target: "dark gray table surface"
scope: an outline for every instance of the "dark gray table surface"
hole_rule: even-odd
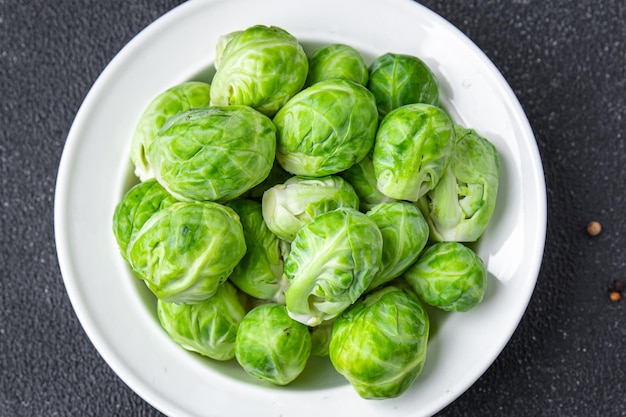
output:
[[[622,0],[429,0],[422,2],[461,29],[492,59],[515,91],[535,132],[545,171],[548,194],[548,226],[544,260],[533,297],[517,331],[493,365],[466,393],[439,414],[445,416],[626,416],[626,300],[610,302],[607,289],[613,279],[626,279],[625,181],[626,177],[626,3]],[[109,368],[86,337],[69,302],[57,262],[54,235],[53,210],[56,175],[66,136],[79,106],[99,73],[124,44],[154,19],[176,6],[180,1],[118,0],[101,2],[92,0],[24,1],[0,0],[0,416],[155,416],[161,414],[131,391]],[[598,220],[605,226],[601,235],[592,238],[584,232],[588,220]]]

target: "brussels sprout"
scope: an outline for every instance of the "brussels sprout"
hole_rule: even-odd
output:
[[[429,247],[421,254],[416,263],[409,268],[403,276],[408,283],[425,303],[447,311],[468,311],[482,301],[487,287],[487,270],[482,260],[473,250],[459,242],[438,242]]]
[[[421,197],[436,186],[447,167],[454,144],[454,131],[451,119],[443,109],[427,104],[408,104],[391,112],[383,119],[377,132],[373,155],[373,164],[378,189],[388,197],[415,202]]]
[[[215,52],[215,60],[214,64],[215,70],[218,70],[220,65],[223,54],[227,44],[235,37],[240,35],[244,31],[236,31],[220,36],[217,42]]]
[[[158,132],[171,117],[190,109],[208,107],[210,100],[210,85],[202,82],[186,82],[170,88],[152,100],[138,121],[131,143],[131,160],[135,167],[135,174],[142,181],[155,177],[146,155],[149,148]]]
[[[311,338],[308,328],[304,325],[290,318],[284,305],[274,304],[264,304],[254,308],[246,314],[238,329],[235,350],[235,356],[238,362],[247,373],[253,377],[280,385],[288,384],[297,378],[305,368],[311,351]]]
[[[454,151],[450,159],[450,164],[436,187],[418,201],[419,206],[425,214],[431,230],[431,239],[437,241],[451,241],[470,242],[475,241],[482,235],[488,224],[495,209],[499,180],[499,158],[496,149],[492,143],[480,136],[473,130],[456,125],[455,130],[456,141]]]
[[[295,176],[289,179],[283,184],[279,184],[271,188],[263,195],[262,204],[263,216],[269,229],[280,238],[289,242],[293,241],[299,229],[315,217],[326,212],[342,207],[358,209],[359,205],[359,199],[351,185],[338,176],[331,176],[320,178],[307,178]]]
[[[213,202],[198,203],[177,202],[155,213],[132,238],[128,246],[129,262],[135,274],[142,279],[156,296],[166,302],[191,303],[202,301],[214,295],[219,285],[225,281],[246,251],[245,240],[241,223],[238,216],[232,209]]]
[[[127,249],[129,243],[134,233],[139,230],[154,213],[178,201],[173,197],[154,179],[150,179],[136,185],[129,190],[115,208],[113,219],[113,231],[122,256],[126,260],[128,260]]]
[[[217,50],[219,59],[217,70],[212,81],[211,106],[248,105],[271,117],[294,95],[304,87],[308,71],[308,59],[297,39],[281,28],[256,25],[224,39],[225,45]]]
[[[376,105],[373,95],[363,86],[346,80],[333,79],[319,82],[301,91],[291,99],[279,110],[274,119],[277,130],[277,144],[276,156],[282,167],[291,174],[314,177],[320,177],[334,174],[349,168],[360,161],[372,148],[378,123]]]
[[[437,79],[425,63],[415,56],[388,53],[376,59],[370,67],[369,81],[367,87],[374,94],[381,119],[393,110],[406,104],[421,103],[439,106],[439,88]]]
[[[289,249],[288,243],[282,241],[269,230],[263,218],[261,203],[252,200],[238,199],[230,202],[226,205],[231,208],[239,215],[243,228],[247,252],[228,278],[233,283],[242,291],[256,298],[273,301],[279,303],[284,303],[286,287],[288,286],[288,281],[283,275],[283,257]]]
[[[291,250],[285,261],[285,273],[291,282],[286,294],[286,305],[290,316],[294,319],[310,326],[316,326],[335,317],[357,300],[369,285],[381,267],[383,242],[382,234],[374,222],[364,214],[354,209],[340,208],[318,216],[299,230],[291,246]]]
[[[342,178],[350,183],[353,187],[359,199],[361,211],[367,211],[379,203],[397,201],[382,194],[377,188],[377,183],[374,171],[371,154],[367,154],[365,158],[355,165],[339,174]]]
[[[383,239],[382,267],[367,289],[373,289],[399,276],[415,262],[427,243],[429,235],[428,225],[419,209],[413,204],[398,201],[379,204],[366,213],[376,224],[381,231]]]
[[[218,360],[229,360],[235,357],[235,345],[237,330],[245,315],[245,311],[238,298],[237,290],[230,283],[226,282],[218,287],[215,296],[196,304],[181,304],[165,302],[161,300],[157,300],[157,314],[162,327],[174,341],[185,349]]]
[[[369,70],[363,58],[358,51],[350,46],[343,44],[331,44],[316,50],[309,56],[309,71],[306,85],[309,86],[323,80],[336,78],[349,80],[366,87],[369,76]]]
[[[271,120],[264,115],[247,106],[230,106],[191,110],[174,117],[162,129],[149,149],[148,158],[154,170],[157,180],[173,195],[179,199],[190,201],[226,201],[237,197],[263,181],[269,174],[274,161],[276,144],[275,128]]]
[[[422,370],[426,355],[429,330],[429,317],[415,295],[406,286],[390,285],[377,290],[358,301],[338,317],[334,325],[329,352],[331,361],[336,370],[348,380],[360,396],[366,399],[384,399],[398,397],[412,385]]]

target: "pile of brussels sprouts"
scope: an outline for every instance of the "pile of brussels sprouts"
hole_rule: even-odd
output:
[[[280,385],[291,383],[303,371],[310,355],[326,356],[363,398],[383,399],[399,396],[415,381],[425,362],[430,323],[425,304],[448,311],[467,311],[482,301],[488,280],[485,265],[467,243],[479,239],[494,212],[499,176],[499,161],[495,147],[473,130],[456,125],[439,102],[439,84],[430,69],[418,57],[387,53],[368,65],[354,48],[339,43],[325,46],[307,55],[296,38],[278,27],[256,26],[223,36],[217,46],[216,71],[211,83],[192,81],[176,85],[156,97],[143,113],[132,139],[131,156],[139,182],[125,194],[114,212],[113,229],[123,258],[157,298],[157,315],[164,330],[183,348],[217,360],[236,360],[249,375]]]

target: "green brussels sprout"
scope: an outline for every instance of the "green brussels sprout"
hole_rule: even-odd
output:
[[[219,60],[217,70],[212,81],[210,106],[248,105],[271,117],[294,95],[304,87],[308,71],[308,59],[297,39],[281,28],[257,25],[240,32],[233,33],[224,40],[224,46],[220,45],[217,52]]]
[[[237,361],[247,373],[253,377],[279,385],[286,385],[296,379],[304,369],[311,353],[311,336],[306,326],[290,318],[284,305],[274,304],[262,304],[248,312],[240,324],[238,329],[235,350],[235,356]]]
[[[416,56],[388,53],[377,58],[370,66],[369,80],[367,87],[375,95],[379,115],[381,119],[393,110],[406,104],[419,103],[431,104],[435,106],[439,106],[439,87],[437,79],[426,64]]]
[[[283,168],[292,174],[313,177],[320,177],[334,174],[349,168],[363,159],[373,146],[378,124],[376,105],[373,95],[364,86],[345,80],[333,79],[319,82],[299,92],[280,109],[273,119],[277,129],[277,143],[276,157]]]
[[[181,304],[165,302],[161,300],[157,300],[157,315],[161,325],[173,341],[186,349],[214,359],[223,361],[233,359],[235,355],[235,345],[237,330],[246,313],[238,298],[237,290],[230,283],[226,282],[218,287],[215,296],[196,304]]]
[[[247,106],[230,106],[190,110],[172,118],[159,132],[148,152],[148,158],[154,170],[157,180],[174,196],[181,200],[192,201],[227,201],[239,196],[260,183],[269,175],[275,158],[276,140],[275,127],[269,118]]]
[[[121,201],[116,205],[113,218],[113,232],[122,256],[126,260],[128,260],[127,248],[135,232],[139,230],[152,216],[156,212],[177,202],[155,179],[149,179],[132,187],[123,197]]]
[[[323,322],[319,325],[314,327],[309,327],[311,335],[312,347],[311,354],[315,356],[322,357],[329,357],[329,350],[333,327],[335,319],[331,319]]]
[[[338,317],[334,325],[329,349],[330,359],[335,369],[347,379],[361,397],[368,399],[385,399],[398,397],[410,387],[422,371],[426,355],[429,330],[429,317],[420,302],[411,290],[402,285],[390,285],[379,289],[362,298]]]
[[[446,311],[468,311],[481,302],[484,296],[487,285],[487,272],[486,267],[481,259],[473,250],[459,242],[437,242],[425,250],[414,264],[404,273],[403,277],[425,303],[439,308]]]
[[[439,241],[448,241],[471,242],[475,241],[482,235],[490,220],[495,209],[499,180],[499,159],[497,151],[493,144],[470,129],[466,129],[460,126],[455,126],[455,133],[456,139],[454,151],[451,156],[449,165],[437,186],[418,201],[418,205],[425,215],[430,227],[432,240]]]
[[[239,215],[243,228],[247,252],[231,273],[228,279],[242,291],[258,299],[269,300],[278,303],[284,303],[286,287],[288,286],[288,281],[283,275],[283,257],[288,251],[289,247],[288,243],[282,241],[269,230],[263,218],[261,204],[260,202],[244,199],[238,199],[230,202],[226,205],[231,208]]]
[[[429,227],[423,215],[415,205],[405,202],[396,201],[379,204],[366,213],[376,224],[381,231],[383,239],[382,267],[369,286],[368,290],[373,289],[399,276],[415,262],[426,245],[429,235]]]
[[[306,85],[309,86],[323,80],[336,78],[349,80],[366,87],[369,76],[369,71],[368,67],[360,53],[352,47],[344,44],[332,44],[315,50],[309,57],[309,71]]]
[[[155,177],[147,156],[147,152],[159,131],[171,117],[190,109],[208,107],[210,100],[210,85],[203,82],[190,81],[172,87],[160,94],[152,100],[144,111],[138,122],[131,140],[131,159],[135,168],[135,174],[142,181]]]
[[[263,216],[269,229],[280,238],[289,242],[293,241],[299,229],[315,217],[326,212],[342,207],[358,209],[359,205],[359,199],[351,185],[338,176],[330,176],[319,178],[307,178],[296,176],[289,179],[283,184],[276,185],[265,192],[262,201],[262,208]]]
[[[184,303],[192,303],[202,301],[214,295],[218,288],[227,278],[246,252],[245,240],[241,223],[237,214],[231,209],[220,204],[211,202],[177,202],[155,213],[133,236],[128,246],[129,262],[135,274],[144,281],[151,291],[160,299],[167,302]]]
[[[377,189],[377,183],[374,171],[372,158],[370,153],[357,164],[344,171],[339,174],[342,178],[350,183],[353,187],[359,199],[361,211],[367,211],[379,203],[395,201],[396,200],[386,196]]]
[[[215,70],[218,70],[220,65],[223,54],[227,44],[234,38],[239,35],[244,31],[235,31],[219,37],[216,46],[215,62],[214,63]]]
[[[291,282],[286,294],[286,305],[290,316],[294,319],[310,326],[316,326],[335,317],[357,300],[364,292],[380,269],[382,260],[383,239],[380,231],[373,220],[357,210],[349,208],[340,208],[318,216],[299,230],[291,246],[291,250],[285,261],[284,267],[286,276]]]
[[[378,188],[382,193],[391,198],[415,202],[425,194],[436,186],[446,169],[454,146],[454,130],[452,121],[446,112],[440,108],[426,104],[408,104],[391,112],[383,119],[377,132],[373,155],[373,165]]]

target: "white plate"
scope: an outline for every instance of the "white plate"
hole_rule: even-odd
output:
[[[409,0],[269,0],[191,1],[163,16],[135,37],[111,62],[90,90],[69,132],[58,175],[55,205],[56,240],[60,265],[69,297],[84,329],[104,359],[131,388],[160,411],[173,416],[240,415],[298,417],[327,415],[392,416],[426,416],[437,412],[463,393],[492,363],[508,341],[527,306],[538,275],[544,247],[546,220],[545,182],[535,139],[522,109],[509,86],[488,58],[457,29],[428,9]],[[469,313],[435,314],[426,364],[416,383],[401,398],[382,401],[362,400],[345,380],[333,371],[327,360],[313,359],[300,379],[288,388],[273,387],[250,379],[234,362],[220,363],[200,358],[179,348],[161,331],[154,312],[154,301],[142,283],[132,276],[118,253],[111,229],[113,209],[133,180],[129,157],[130,137],[139,116],[151,99],[168,87],[192,78],[211,77],[215,45],[220,35],[256,24],[277,25],[291,32],[309,49],[326,43],[341,42],[357,47],[369,61],[388,51],[420,56],[432,69],[441,83],[442,102],[457,122],[473,128],[494,142],[501,156],[501,183],[495,216],[477,249],[490,271],[489,288],[483,303]]]

